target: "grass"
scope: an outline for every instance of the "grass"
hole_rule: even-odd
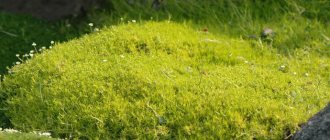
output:
[[[99,31],[68,42],[56,44],[53,49],[48,49],[36,54],[32,53],[34,57],[30,59],[20,58],[24,60],[10,70],[1,83],[0,92],[2,120],[0,124],[9,124],[23,131],[37,131],[42,130],[51,132],[53,137],[98,138],[204,138],[241,139],[281,139],[286,138],[299,129],[299,124],[304,122],[329,102],[330,73],[329,68],[330,43],[329,10],[330,2],[319,0],[313,2],[284,0],[275,2],[214,0],[205,2],[168,0],[165,6],[156,11],[138,3],[130,5],[121,1],[113,1],[111,14],[105,11],[93,13],[87,18],[99,27],[104,27]],[[2,32],[6,39],[0,43],[27,46],[4,52],[9,59],[0,59],[8,64],[17,61],[15,54],[23,54],[32,48],[30,45],[43,31],[49,27],[55,28],[46,32],[51,36],[42,36],[37,46],[49,45],[50,40],[57,40],[56,36],[64,40],[82,33],[71,33],[84,28],[78,26],[76,30],[67,29],[65,24],[53,25],[32,19],[26,25],[34,25],[37,30],[24,38],[25,42],[13,39],[10,34]],[[1,25],[3,31],[16,34],[18,31],[10,31],[8,26],[19,27],[12,22],[23,21],[22,17],[0,14],[9,23]],[[257,37],[265,26],[275,31],[275,36],[267,39]],[[62,36],[57,35],[57,29],[65,28]],[[92,29],[88,28],[81,32],[85,32]],[[252,35],[257,38],[248,38]]]
[[[196,29],[201,30],[206,28],[213,33],[219,35],[224,35],[236,38],[243,38],[252,35],[259,35],[264,28],[272,28],[277,34],[276,39],[271,46],[277,49],[279,53],[289,55],[294,52],[296,48],[305,48],[312,49],[323,55],[330,55],[329,45],[330,27],[329,16],[330,10],[328,10],[330,6],[330,2],[319,0],[309,2],[302,0],[295,1],[291,0],[283,0],[275,2],[269,1],[265,2],[261,1],[247,0],[242,1],[234,0],[213,0],[205,2],[193,1],[183,1],[169,0],[165,2],[163,8],[155,10],[146,5],[151,5],[151,1],[145,5],[142,1],[137,1],[133,4],[128,4],[124,1],[116,1],[112,3],[110,14],[106,11],[96,13],[91,15],[90,19],[98,25],[111,25],[120,23],[119,18],[127,20],[148,20],[157,21],[170,20],[188,24]]]
[[[56,23],[51,23],[30,17],[21,15],[14,15],[2,12],[0,14],[0,20],[2,21],[0,24],[0,48],[0,75],[4,74],[8,71],[7,67],[14,65],[12,64],[19,60],[14,56],[17,54],[23,54],[28,52],[31,50],[39,49],[43,46],[49,47],[50,41],[54,40],[55,41],[60,42],[77,37],[81,34],[86,32],[86,30],[82,30],[78,31],[79,25],[72,20],[60,21]],[[40,48],[36,48],[31,45],[33,42],[37,43]]]

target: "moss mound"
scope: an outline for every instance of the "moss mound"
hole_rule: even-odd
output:
[[[299,122],[306,120],[329,100],[329,86],[326,80],[317,75],[303,76],[303,72],[311,72],[323,71],[326,67],[311,69],[302,69],[303,62],[298,64],[298,60],[291,60],[274,54],[271,48],[261,48],[243,40],[214,36],[212,34],[193,30],[183,25],[165,22],[158,23],[149,22],[144,24],[133,23],[111,27],[90,35],[62,44],[58,44],[51,50],[46,51],[25,62],[12,68],[12,73],[6,76],[1,84],[0,97],[3,101],[2,110],[17,129],[28,131],[50,131],[54,137],[71,137],[83,139],[136,138],[144,138],[148,139],[159,138],[221,138],[226,139],[230,138],[249,139],[255,138],[266,139],[277,139],[285,137],[284,133],[296,130]],[[328,57],[314,62],[315,65],[326,64]],[[305,62],[303,57],[300,61]]]

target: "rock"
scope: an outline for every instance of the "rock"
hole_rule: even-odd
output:
[[[163,4],[163,1],[165,0],[153,0],[152,7],[154,9],[158,10],[162,8]]]
[[[326,107],[311,118],[309,119],[307,123],[305,123],[297,133],[292,137],[292,140],[330,140],[330,102]]]
[[[262,29],[264,30],[262,31],[260,36],[262,37],[260,38],[264,38],[273,37],[275,35],[273,30],[269,28],[264,28],[266,29]]]
[[[66,17],[70,16],[74,16],[74,17],[83,15],[87,11],[93,8],[97,7],[100,2],[100,0],[1,0],[0,5],[0,11],[5,11],[10,12],[27,14],[40,18],[48,20],[57,20]]]

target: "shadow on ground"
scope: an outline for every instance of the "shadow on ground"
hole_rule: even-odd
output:
[[[50,45],[50,41],[62,42],[77,37],[85,31],[78,30],[78,26],[83,23],[74,22],[71,20],[65,20],[54,22],[48,22],[27,16],[20,15],[16,15],[0,12],[0,75],[5,74],[7,70],[6,67],[11,66],[18,61],[16,54],[22,55],[32,50],[38,49],[44,46],[47,47]],[[38,45],[35,47],[31,45],[34,42]]]

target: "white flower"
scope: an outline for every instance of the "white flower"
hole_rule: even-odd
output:
[[[279,70],[286,73],[286,71],[287,73],[289,69],[288,68],[286,65],[281,65],[279,68]]]
[[[186,71],[191,73],[192,72],[193,72],[192,68],[190,67],[186,67]]]
[[[46,48],[44,45],[41,49],[45,50]]]
[[[105,59],[101,61],[106,62],[109,61]]]
[[[125,19],[121,17],[120,20],[123,21]]]
[[[36,47],[34,46],[38,45],[34,42],[32,44],[32,46]]]
[[[31,54],[34,53],[34,50],[31,50],[30,52]]]
[[[53,41],[49,42],[53,45],[55,42]]]
[[[95,28],[94,31],[97,32],[99,31],[99,28]]]
[[[21,62],[16,62],[16,66],[17,65],[21,64]]]
[[[9,133],[18,133],[19,131],[18,130],[10,129],[5,129],[2,131]]]
[[[49,49],[52,49],[54,47],[50,46],[49,45]]]
[[[16,57],[19,57],[21,55],[17,54],[16,53]]]
[[[28,54],[24,54],[23,57],[28,57],[29,55]]]
[[[28,54],[32,57],[33,57],[33,54]]]
[[[136,20],[132,20],[133,23],[136,23]]]
[[[95,25],[92,23],[87,24],[91,27],[93,27]]]
[[[238,56],[237,59],[243,61],[245,60],[245,58],[241,56]]]
[[[45,136],[50,137],[51,135],[52,134],[48,132],[44,132],[39,134],[42,136]]]

